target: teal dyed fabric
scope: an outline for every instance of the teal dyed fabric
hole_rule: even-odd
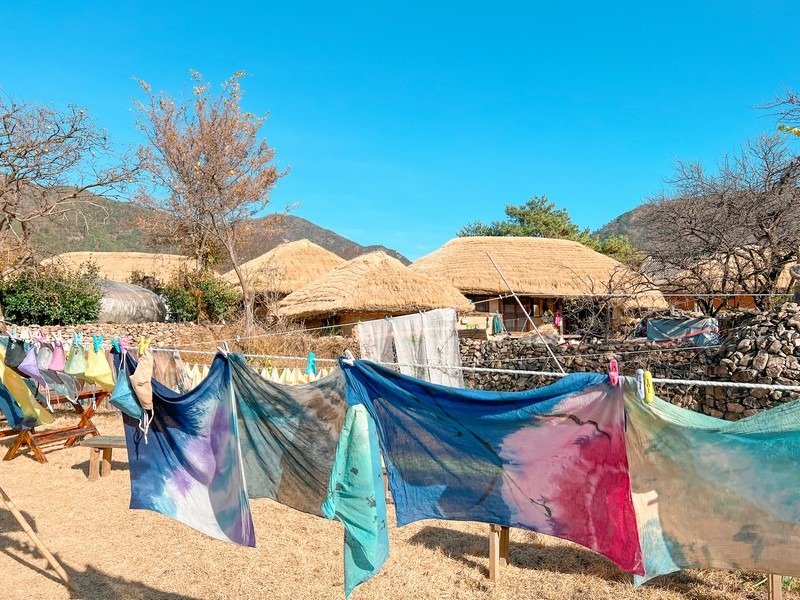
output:
[[[348,409],[337,449],[323,510],[327,518],[340,520],[345,528],[344,556],[345,568],[345,593],[348,598],[356,586],[376,575],[388,556],[389,549],[383,476],[375,425],[365,407],[359,404]]]
[[[304,385],[280,385],[264,379],[249,366],[241,354],[230,354],[230,360],[238,417],[241,453],[249,497],[254,498],[268,498],[301,511],[321,516],[334,457],[346,410],[344,377],[339,369],[323,379]]]
[[[136,399],[130,384],[126,366],[123,362],[117,375],[117,381],[113,391],[108,402],[130,417],[137,420],[143,416],[143,410]]]
[[[686,568],[712,568],[768,572],[785,575],[800,575],[800,402],[792,402],[735,422],[720,420],[672,405],[657,398],[650,405],[641,401],[636,394],[635,381],[628,379],[625,385],[625,404],[627,415],[626,440],[634,503],[645,565],[645,577],[636,577],[637,585],[657,576]]]

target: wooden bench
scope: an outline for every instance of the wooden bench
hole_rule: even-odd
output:
[[[80,445],[90,448],[89,472],[88,481],[95,481],[100,477],[104,477],[110,474],[112,466],[112,452],[114,448],[126,448],[125,436],[99,436],[83,440]],[[101,460],[101,449],[102,451],[102,463]]]

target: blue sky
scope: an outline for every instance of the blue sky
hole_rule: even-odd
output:
[[[800,37],[796,30],[800,9],[797,2],[564,3],[408,2],[399,3],[217,2],[196,1],[17,2],[5,7],[4,60],[0,69],[0,87],[17,99],[85,105],[120,144],[138,144],[130,98],[141,98],[134,76],[177,95],[188,89],[189,69],[198,70],[213,84],[241,69],[250,74],[244,81],[246,110],[271,113],[264,132],[282,166],[292,167],[273,193],[274,204],[300,203],[294,213],[364,244],[385,244],[414,259],[440,247],[467,221],[502,219],[504,206],[544,194],[568,211],[579,225],[597,228],[660,189],[676,157],[714,162],[722,153],[736,150],[747,137],[775,128],[774,119],[754,107],[790,86],[800,87]]]

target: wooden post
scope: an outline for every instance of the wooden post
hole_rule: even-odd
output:
[[[783,576],[769,573],[767,576],[768,600],[782,600],[782,577]]]
[[[499,558],[501,566],[507,566],[508,562],[509,548],[509,539],[510,529],[509,527],[501,526],[500,530],[499,551]]]
[[[500,561],[500,536],[502,528],[500,525],[491,524],[489,534],[489,577],[491,581],[496,581],[499,575]]]
[[[89,481],[95,481],[99,479],[100,473],[100,448],[91,448],[90,451],[89,469],[89,473],[88,477]]]
[[[65,583],[70,590],[77,591],[75,584],[60,564],[39,539],[26,520],[2,488],[0,488],[0,496],[9,510],[37,548]]]
[[[102,448],[102,461],[100,467],[100,476],[104,477],[110,474],[112,467],[112,448]]]

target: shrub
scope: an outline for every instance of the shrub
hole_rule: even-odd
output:
[[[11,322],[23,325],[74,325],[96,321],[99,315],[102,295],[96,264],[86,263],[75,271],[55,266],[42,267],[37,265],[23,269],[9,276],[0,283],[0,298],[6,319]]]
[[[163,285],[152,277],[146,277],[136,274],[131,278],[132,282],[152,290],[165,298],[169,311],[169,320],[176,322],[183,322],[207,320],[216,321],[225,321],[234,313],[239,302],[239,295],[234,289],[219,278],[212,270],[186,271],[178,273],[170,283]]]

